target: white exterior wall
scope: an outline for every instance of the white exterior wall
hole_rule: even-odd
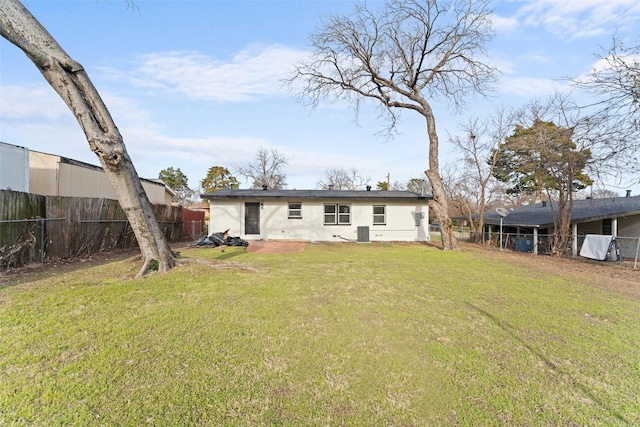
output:
[[[5,190],[9,189],[13,191],[25,192],[29,192],[29,156],[27,148],[4,143],[0,143],[0,189]]]
[[[622,217],[618,217],[618,237],[640,237],[640,215],[632,215],[634,216]]]
[[[411,201],[371,200],[364,201],[304,200],[277,200],[266,200],[261,202],[260,215],[260,234],[245,234],[245,201],[223,200],[210,200],[210,211],[209,232],[221,232],[228,229],[231,236],[239,236],[246,240],[291,240],[316,241],[334,241],[357,240],[357,228],[363,226],[369,227],[369,241],[428,241],[428,206],[426,201],[409,202]],[[324,225],[324,203],[351,204],[351,225]],[[373,225],[373,205],[386,205],[386,225]],[[288,202],[302,202],[302,219],[288,219]],[[425,214],[418,227],[415,222],[415,212]]]
[[[640,237],[640,215],[630,215],[632,216],[618,217],[617,220],[617,236],[622,237]],[[582,235],[589,234],[602,234],[602,220],[578,224],[578,234]]]

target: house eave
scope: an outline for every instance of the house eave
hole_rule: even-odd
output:
[[[355,191],[333,190],[220,190],[200,195],[202,198],[210,201],[217,200],[286,200],[290,201],[295,200],[349,200],[378,201],[382,200],[389,201],[427,201],[433,199],[433,196],[403,191]]]

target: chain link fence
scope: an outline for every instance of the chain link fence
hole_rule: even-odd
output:
[[[537,243],[534,243],[534,236],[527,234],[502,233],[502,248],[522,252],[536,252],[540,255],[547,255],[552,253],[552,243],[553,235],[538,234],[537,239]],[[634,261],[634,268],[636,268],[640,255],[640,237],[615,237],[614,241],[618,248],[617,253],[610,254],[609,261]],[[489,235],[485,234],[486,242],[500,248],[500,238],[498,233],[492,233]],[[586,236],[577,236],[577,252],[579,253]],[[566,256],[571,256],[571,246]]]
[[[45,263],[46,260],[87,256],[98,252],[137,247],[137,241],[134,234],[127,220],[88,220],[72,221],[65,218],[40,218],[36,219],[12,220],[0,220],[0,272],[35,263]],[[168,241],[172,242],[184,240],[182,221],[160,221],[159,225]],[[204,229],[204,221],[189,221],[189,227],[193,232],[187,236],[194,240],[202,236]]]
[[[37,262],[43,263],[45,258],[45,252],[46,232],[45,219],[29,219],[25,220],[8,220],[0,221],[0,270],[6,270],[12,268]]]
[[[72,258],[89,255],[99,252],[137,247],[137,241],[125,214],[117,200],[102,198],[85,198],[54,196],[46,196],[6,190],[0,190],[0,271],[35,263],[43,263],[47,260]],[[161,204],[151,206],[167,241],[172,242],[184,240],[187,236],[194,241],[205,233],[205,217],[203,212],[193,211],[180,207]]]

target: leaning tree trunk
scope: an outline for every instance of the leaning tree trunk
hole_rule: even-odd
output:
[[[430,207],[434,210],[439,222],[443,250],[458,250],[459,246],[458,242],[454,234],[453,225],[449,212],[445,188],[442,178],[439,171],[439,142],[436,130],[435,119],[432,109],[428,103],[424,102],[422,104],[424,115],[427,120],[427,129],[429,140],[429,168],[425,172],[430,182],[434,199],[430,203]]]
[[[73,112],[85,134],[91,149],[98,157],[113,187],[120,204],[125,212],[134,232],[143,257],[143,264],[138,275],[146,273],[152,260],[158,260],[158,271],[167,271],[175,265],[175,259],[159,226],[151,205],[126,150],[123,139],[110,114],[82,66],[69,57],[57,42],[27,9],[17,0],[0,0],[0,34],[23,51],[34,63],[49,83]]]

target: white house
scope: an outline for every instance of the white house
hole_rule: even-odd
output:
[[[268,190],[226,189],[205,194],[201,197],[208,201],[210,206],[209,232],[219,232],[229,229],[230,235],[239,236],[246,240],[356,241],[362,242],[375,241],[429,241],[429,219],[428,201],[433,197],[406,191],[355,191],[333,190]]]

